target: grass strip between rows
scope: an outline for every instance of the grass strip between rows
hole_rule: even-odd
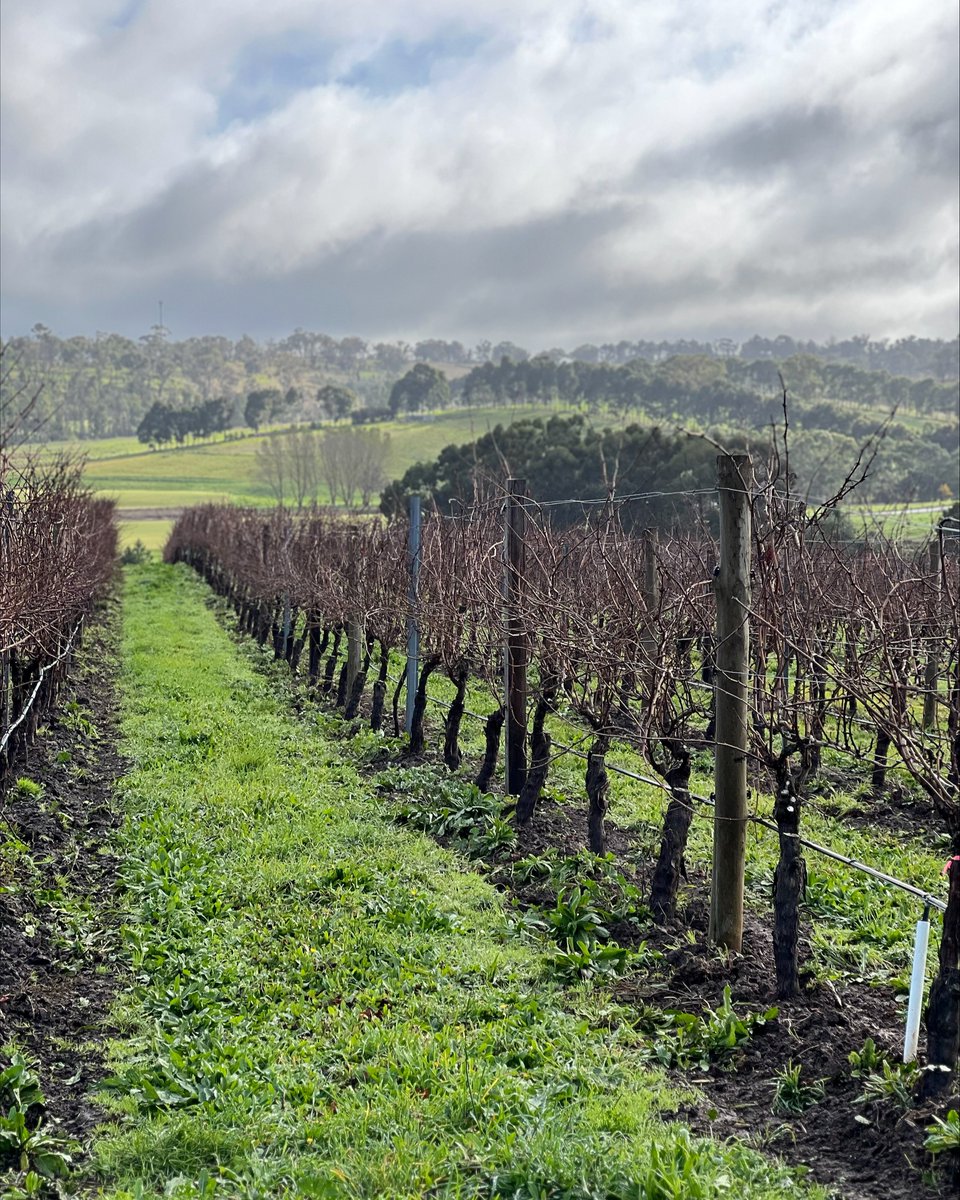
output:
[[[342,757],[335,741],[286,714],[204,605],[205,589],[184,570],[150,565],[126,573],[122,748],[134,764],[124,783],[126,817],[121,839],[126,945],[134,984],[122,1002],[111,1089],[120,1121],[98,1139],[94,1161],[106,1195],[117,1197],[472,1197],[680,1199],[721,1196],[752,1198],[809,1194],[797,1176],[743,1145],[695,1139],[677,1123],[662,1119],[678,1098],[641,1058],[627,1024],[603,1018],[601,997],[577,996],[578,1013],[545,972],[546,955],[516,930],[495,890],[427,838],[390,824],[370,784]]]

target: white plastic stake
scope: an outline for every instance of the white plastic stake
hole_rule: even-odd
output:
[[[924,910],[921,920],[917,922],[903,1054],[904,1063],[915,1061],[917,1053],[921,1012],[925,978],[925,970],[930,928],[930,910],[928,905]]]

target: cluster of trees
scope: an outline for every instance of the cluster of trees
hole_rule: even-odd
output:
[[[555,346],[542,353],[554,361],[570,360],[581,363],[623,365],[637,358],[656,363],[672,357],[703,356],[720,359],[767,360],[781,362],[797,355],[813,356],[822,362],[844,364],[916,378],[927,375],[942,381],[960,376],[960,341],[913,337],[873,340],[867,334],[822,342],[782,334],[772,338],[755,335],[741,342],[728,338],[706,341],[693,339],[629,340],[599,344],[581,343],[570,349]],[[312,362],[352,370],[359,358],[374,362],[386,370],[401,370],[412,361],[464,365],[501,361],[505,357],[518,363],[532,356],[528,350],[512,342],[483,340],[468,348],[461,341],[430,338],[411,344],[403,342],[368,344],[355,337],[340,342],[328,336],[299,329],[278,345]]]
[[[267,436],[258,443],[255,453],[256,475],[278,503],[295,505],[298,510],[317,501],[321,486],[325,486],[330,503],[353,507],[358,502],[362,508],[368,508],[375,494],[383,487],[390,444],[389,436],[378,430],[358,430],[348,426],[319,432],[304,428]]]
[[[886,408],[902,407],[923,413],[955,413],[960,395],[958,382],[940,383],[929,377],[914,382],[882,371],[868,371],[852,365],[826,363],[808,354],[796,355],[782,361],[717,358],[701,354],[673,357],[658,363],[638,358],[622,366],[555,360],[544,354],[518,361],[507,359],[473,368],[458,384],[459,397],[466,405],[564,401],[594,407],[605,405],[624,411],[640,407],[655,415],[675,412],[713,422],[732,417],[750,426],[770,420],[771,398],[779,397],[781,374],[795,399]],[[835,419],[830,410],[816,409],[817,418]]]
[[[206,438],[227,430],[234,424],[234,404],[223,398],[206,400],[194,407],[177,409],[155,400],[135,430],[138,440],[155,448],[173,442],[181,446],[188,438]]]
[[[435,461],[416,463],[382,493],[381,509],[390,516],[403,509],[412,492],[435,500],[446,512],[471,500],[475,486],[513,474],[527,479],[542,500],[585,499],[642,492],[664,492],[646,502],[646,519],[659,526],[674,520],[678,511],[701,513],[703,499],[675,494],[711,487],[715,442],[732,450],[752,444],[767,445],[771,427],[762,425],[749,434],[737,423],[713,428],[707,439],[666,432],[662,425],[633,423],[619,430],[596,428],[583,416],[551,416],[500,425],[474,442],[444,446]],[[919,435],[895,423],[879,430],[877,421],[861,421],[846,435],[807,428],[790,429],[789,466],[795,490],[812,501],[837,491],[864,444],[875,449],[862,498],[893,505],[911,497],[949,498],[956,484],[960,454],[956,426],[943,428],[938,437]]]
[[[371,344],[358,337],[335,338],[298,329],[287,338],[259,343],[246,335],[237,340],[212,335],[176,340],[159,324],[137,340],[106,332],[90,337],[59,338],[44,325],[36,325],[29,336],[11,338],[6,344],[13,383],[41,388],[39,435],[49,439],[92,438],[132,434],[154,402],[176,411],[193,408],[217,396],[228,399],[239,416],[250,393],[297,391],[297,405],[289,417],[307,421],[323,417],[344,418],[354,407],[411,411],[403,397],[391,404],[392,386],[416,364],[484,367],[509,361],[514,367],[512,375],[474,375],[465,391],[466,402],[476,402],[485,392],[503,403],[517,396],[547,396],[552,392],[587,403],[623,403],[631,388],[630,380],[614,375],[581,373],[580,368],[625,368],[645,381],[641,366],[693,358],[725,367],[722,382],[742,385],[741,371],[754,364],[745,381],[749,387],[762,387],[777,363],[789,374],[802,374],[796,358],[863,371],[941,382],[959,378],[958,343],[906,337],[890,344],[860,337],[823,345],[782,336],[772,339],[755,337],[746,342],[632,341],[550,349],[533,357],[534,367],[524,373],[516,369],[532,358],[527,350],[509,341],[482,341],[472,348],[442,339]],[[869,398],[879,385],[840,372],[825,374],[814,390],[832,400],[857,394]],[[901,389],[899,399],[925,410],[943,407],[936,391],[914,395],[906,383],[883,382],[884,402],[889,404],[894,386]],[[461,385],[451,384],[451,403],[460,402]],[[799,395],[807,385],[798,379],[788,380]],[[336,397],[321,393],[328,385],[342,390]],[[547,362],[558,371],[551,379]]]
[[[447,514],[469,506],[477,492],[511,475],[525,478],[538,501],[551,502],[643,493],[649,497],[631,507],[632,520],[662,527],[704,513],[704,497],[714,486],[716,449],[704,440],[666,433],[658,427],[633,424],[622,430],[596,429],[581,415],[520,420],[508,426],[500,425],[471,444],[446,446],[434,462],[414,464],[381,495],[381,510],[390,518],[405,512],[410,494],[425,496]],[[582,507],[574,502],[564,514],[568,520],[582,515]]]
[[[448,407],[451,399],[451,390],[446,377],[441,371],[427,363],[418,363],[392,386],[387,407],[393,417],[402,412],[414,413],[426,410]]]

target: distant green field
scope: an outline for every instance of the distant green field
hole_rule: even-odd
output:
[[[168,518],[160,519],[138,520],[121,519],[119,523],[121,550],[131,547],[139,540],[148,550],[158,553],[162,551],[173,525],[173,519]]]
[[[946,500],[917,502],[899,506],[887,504],[850,505],[844,510],[855,524],[862,523],[867,532],[879,530],[887,535],[903,541],[925,541],[936,528],[948,504]]]
[[[45,454],[61,451],[82,452],[87,458],[85,476],[98,493],[116,499],[120,509],[174,508],[224,500],[253,505],[273,503],[269,490],[255,478],[255,453],[258,445],[270,432],[240,438],[153,451],[147,450],[133,438],[115,438],[69,445],[61,444],[44,447]],[[511,423],[525,416],[539,416],[559,410],[539,405],[494,407],[438,413],[420,419],[389,422],[375,427],[391,437],[387,469],[388,478],[397,478],[416,461],[433,459],[446,444],[475,440],[499,423]]]
[[[268,488],[256,479],[255,456],[257,446],[277,429],[256,433],[234,430],[228,440],[150,451],[132,437],[68,444],[50,444],[36,449],[45,456],[59,452],[82,453],[87,461],[85,476],[98,493],[116,499],[122,515],[124,510],[168,510],[217,501],[266,506],[274,502]],[[473,441],[500,423],[510,424],[524,417],[541,416],[564,410],[540,405],[451,410],[406,420],[385,423],[374,427],[391,436],[386,476],[397,479],[414,462],[434,459],[445,445]],[[846,505],[845,512],[857,523],[912,541],[926,540],[947,503],[933,498],[898,508],[894,505]],[[149,546],[166,537],[166,522],[161,532],[157,520],[147,522],[149,535],[136,534]],[[626,420],[645,419],[639,414],[606,414],[593,415],[599,423],[616,425]],[[143,525],[146,513],[136,512],[130,525]],[[676,420],[660,420],[666,428],[683,422]],[[320,503],[330,500],[324,491],[320,491]],[[163,519],[168,513],[160,511],[156,516]]]

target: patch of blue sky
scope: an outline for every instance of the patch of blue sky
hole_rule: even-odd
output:
[[[709,82],[719,78],[726,74],[740,62],[744,55],[744,47],[739,44],[729,44],[713,49],[700,50],[692,59],[693,66],[697,73],[705,80]]]
[[[573,41],[579,43],[587,43],[604,40],[610,37],[613,28],[610,22],[594,11],[583,11],[573,17],[570,27],[570,34]]]
[[[124,0],[118,7],[118,11],[108,22],[110,26],[116,29],[124,29],[133,24],[146,4],[147,0]]]
[[[297,93],[331,81],[331,64],[339,46],[336,42],[318,38],[299,31],[277,39],[271,39],[246,46],[235,61],[231,80],[218,97],[218,127],[222,129],[236,121],[248,122],[280,108]]]
[[[452,33],[439,35],[424,41],[412,42],[401,39],[393,39],[383,43],[373,54],[355,65],[337,81],[342,84],[364,90],[374,95],[389,96],[409,90],[424,88],[450,72],[460,62],[476,57],[487,39],[479,34]]]

